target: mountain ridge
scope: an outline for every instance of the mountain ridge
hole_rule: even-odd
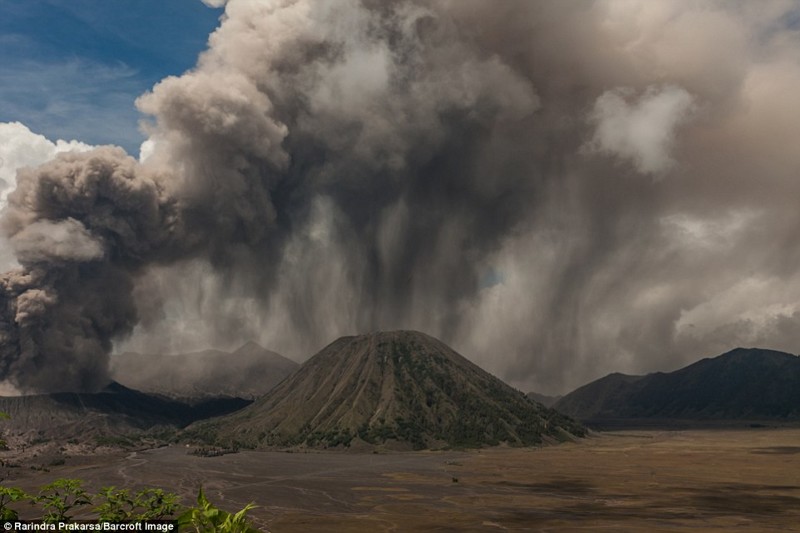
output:
[[[262,395],[299,367],[297,363],[275,352],[265,349],[252,340],[231,352],[214,349],[169,355],[147,354],[127,352],[111,356],[110,370],[112,379],[135,390],[167,396],[178,399],[206,398],[224,396],[254,399]]]
[[[566,395],[554,405],[557,410],[582,420],[599,419],[651,418],[701,420],[800,420],[800,357],[780,351],[755,348],[737,348],[718,356],[705,358],[672,372],[660,372],[639,376],[613,373],[585,385]]]
[[[239,398],[215,398],[189,404],[165,397],[134,390],[112,381],[103,389],[95,393],[79,393],[63,392],[22,396],[10,396],[0,397],[0,411],[9,415],[8,419],[3,421],[3,430],[8,435],[13,435],[24,441],[43,438],[63,442],[70,440],[88,441],[101,436],[119,436],[160,428],[180,428],[200,419],[223,415],[241,409],[252,402]]]

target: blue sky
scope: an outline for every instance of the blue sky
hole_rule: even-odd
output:
[[[213,9],[196,0],[0,0],[0,122],[18,121],[51,139],[76,139],[92,144],[118,144],[135,156],[144,137],[137,124],[142,117],[135,108],[134,99],[165,76],[181,74],[195,64],[198,54],[205,48],[208,36],[218,24],[223,9]]]

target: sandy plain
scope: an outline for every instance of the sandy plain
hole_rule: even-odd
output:
[[[459,452],[369,453],[315,452],[244,452],[216,457],[191,456],[183,445],[142,451],[69,458],[64,465],[53,467],[48,472],[19,468],[9,470],[5,483],[32,490],[59,477],[83,478],[89,488],[157,486],[177,492],[190,504],[201,484],[213,502],[232,511],[251,501],[260,506],[250,513],[257,526],[275,533],[321,531],[368,532],[439,531],[800,531],[800,429],[760,428],[671,431],[650,430],[600,433],[579,442],[541,448],[497,448]]]

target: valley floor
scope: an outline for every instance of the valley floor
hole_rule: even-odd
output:
[[[455,531],[800,531],[800,429],[756,429],[745,430],[625,431],[599,434],[579,442],[537,449],[500,448],[462,452],[430,452],[377,454],[249,452],[206,458],[188,455],[186,448],[179,446],[89,458],[72,458],[47,472],[13,468],[5,483],[31,489],[61,477],[78,477],[94,490],[106,486],[158,486],[180,493],[189,504],[202,483],[211,501],[228,510],[236,510],[252,500],[260,507],[250,512],[257,525],[272,532],[345,531]]]

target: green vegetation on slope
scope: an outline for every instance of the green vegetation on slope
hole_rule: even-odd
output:
[[[304,364],[301,369],[252,406],[222,419],[193,426],[187,434],[192,438],[227,446],[255,447],[274,446],[347,447],[357,440],[374,445],[400,440],[415,449],[438,447],[477,447],[503,443],[526,446],[584,435],[584,429],[574,421],[535,402],[470,362],[436,339],[417,332],[398,331],[343,338],[334,342]]]

